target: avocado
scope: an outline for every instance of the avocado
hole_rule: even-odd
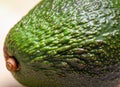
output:
[[[7,69],[11,72],[15,79],[19,81],[22,84],[28,87],[118,87],[120,83],[120,0],[42,0],[32,9],[16,24],[13,27],[9,32],[6,37],[4,45],[4,52]]]

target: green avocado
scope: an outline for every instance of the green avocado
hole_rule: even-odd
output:
[[[42,0],[32,9],[10,30],[6,37],[4,45],[4,52],[8,70],[10,70],[15,79],[19,81],[22,84],[28,87],[118,87],[120,83],[120,0]],[[15,60],[7,60],[11,58]]]

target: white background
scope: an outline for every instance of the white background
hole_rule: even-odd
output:
[[[5,64],[3,53],[3,46],[6,34],[7,34],[11,27],[15,26],[13,25],[15,24],[29,11],[33,6],[34,8],[34,5],[38,3],[41,0],[0,0],[0,87],[24,87],[18,83],[12,76],[10,72],[6,69]]]

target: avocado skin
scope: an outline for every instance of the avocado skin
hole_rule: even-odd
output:
[[[120,1],[118,0],[78,0],[44,0],[39,3],[25,16],[11,29],[6,38],[4,47],[6,47],[9,55],[14,57],[18,61],[20,66],[20,70],[12,73],[13,75],[19,82],[28,87],[116,87],[119,83],[120,78],[119,75],[120,48],[120,8],[119,10]]]

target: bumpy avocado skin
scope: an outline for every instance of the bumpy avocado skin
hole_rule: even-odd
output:
[[[120,79],[119,63],[120,59],[120,0],[43,0],[38,4],[25,16],[11,29],[6,38],[4,46],[7,50],[9,55],[14,57],[19,62],[20,70],[18,71],[12,72],[13,75],[19,82],[28,87],[115,87],[119,85]]]

